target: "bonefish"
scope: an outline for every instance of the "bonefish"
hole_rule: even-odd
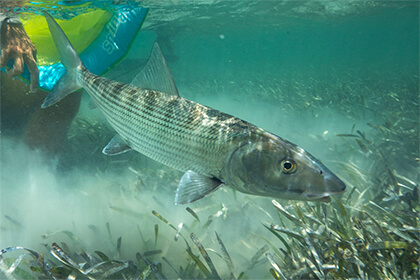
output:
[[[45,14],[48,25],[66,71],[42,104],[43,108],[50,106],[76,90],[84,88],[115,130],[117,134],[102,151],[108,155],[115,155],[131,150],[139,152],[161,163],[184,172],[175,195],[175,204],[185,204],[198,200],[224,185],[248,194],[298,200],[312,200],[329,201],[331,195],[343,192],[346,187],[342,181],[313,156],[298,146],[243,120],[197,103],[180,97],[168,67],[158,44],[154,44],[150,57],[146,65],[129,85],[95,75],[87,70],[60,27],[50,15]]]

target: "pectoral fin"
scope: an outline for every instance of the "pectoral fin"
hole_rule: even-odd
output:
[[[217,179],[204,176],[189,170],[183,176],[180,181],[175,197],[175,205],[183,204],[187,204],[195,201],[204,197],[219,188],[223,183]]]
[[[90,98],[88,104],[89,109],[96,109],[98,107],[96,103],[94,102],[92,98]]]
[[[106,147],[104,148],[102,152],[106,155],[113,156],[111,155],[116,155],[132,150],[132,148],[127,145],[127,144],[121,136],[117,134],[117,135],[113,137]]]

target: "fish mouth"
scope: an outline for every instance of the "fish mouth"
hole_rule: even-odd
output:
[[[313,201],[324,202],[330,202],[331,200],[330,196],[339,194],[345,192],[346,188],[346,186],[344,182],[334,175],[330,175],[327,177],[325,177],[324,185],[326,191],[317,193],[307,193],[306,196],[307,200]]]
[[[325,189],[324,196],[327,195],[327,196],[332,195],[339,194],[345,192],[346,188],[346,184],[336,176],[333,174],[331,173],[324,177],[324,183]]]
[[[331,202],[331,197],[329,196],[325,196],[323,197],[315,200],[313,201],[320,202]]]
[[[332,178],[325,178],[325,185],[328,190],[330,190],[331,191],[327,194],[330,195],[337,194],[345,192],[347,187],[346,184],[335,176]]]
[[[336,194],[334,193],[322,193],[320,194],[307,194],[306,196],[307,200],[311,201],[324,202],[330,202],[331,200],[330,195]]]

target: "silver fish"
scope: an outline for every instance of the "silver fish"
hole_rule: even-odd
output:
[[[84,88],[105,116],[117,134],[103,150],[106,155],[115,155],[131,150],[137,151],[163,164],[185,172],[176,191],[175,204],[186,204],[197,200],[225,185],[244,193],[285,199],[329,201],[331,195],[343,192],[347,186],[320,162],[300,147],[243,120],[183,98],[179,94],[158,44],[154,44],[148,63],[129,85],[95,75],[87,70],[64,33],[52,17],[45,13],[48,25],[66,71],[42,104],[43,108],[50,106],[76,90]]]

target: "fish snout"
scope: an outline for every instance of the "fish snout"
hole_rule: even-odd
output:
[[[338,194],[343,192],[346,190],[346,186],[344,182],[332,173],[328,173],[330,174],[326,174],[324,178],[324,182],[326,193],[330,194],[328,195]]]
[[[325,168],[320,170],[319,174],[323,177],[323,181],[319,182],[319,184],[313,184],[308,187],[305,195],[307,200],[316,201],[327,202],[331,201],[330,196],[342,193],[346,190],[346,184],[341,180],[329,170]]]

